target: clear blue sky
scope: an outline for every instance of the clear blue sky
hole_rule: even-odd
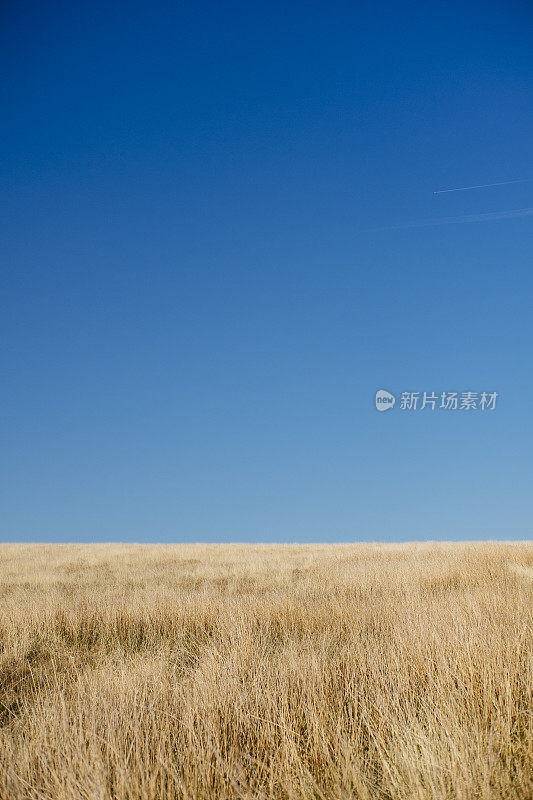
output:
[[[532,538],[533,371],[533,216],[417,226],[421,222],[533,208],[533,182],[433,196],[437,189],[532,177],[533,10],[528,2],[345,3],[61,2],[2,3],[0,45],[2,76],[1,245],[0,538],[4,540],[99,541],[301,541]],[[495,412],[375,411],[374,393],[381,388],[391,391],[498,391]]]

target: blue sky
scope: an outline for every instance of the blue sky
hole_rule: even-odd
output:
[[[533,208],[533,182],[434,196],[437,189],[532,178],[533,11],[528,3],[207,3],[3,3],[1,13],[2,113],[0,315],[2,389],[0,395],[0,539],[7,541],[318,541],[531,538],[533,279],[533,216],[503,217],[503,212]],[[497,408],[490,412],[375,410],[374,394],[379,388],[391,391],[498,391]]]

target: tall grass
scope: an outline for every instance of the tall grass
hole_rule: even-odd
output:
[[[533,548],[528,544],[473,544],[258,546],[0,545],[0,799],[5,800],[210,800],[216,798],[408,800],[484,800],[533,798],[532,695]]]

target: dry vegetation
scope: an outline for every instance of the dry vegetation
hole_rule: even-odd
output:
[[[284,798],[462,800],[533,797],[531,688],[532,684],[533,548],[526,544],[415,545],[254,546],[0,545],[0,798],[46,800],[208,800],[216,798]]]

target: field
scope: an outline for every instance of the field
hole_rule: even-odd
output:
[[[533,798],[533,636],[533,547],[527,543],[427,544],[412,545],[182,545],[0,545],[0,800],[207,800],[237,798],[344,800],[484,800]]]

